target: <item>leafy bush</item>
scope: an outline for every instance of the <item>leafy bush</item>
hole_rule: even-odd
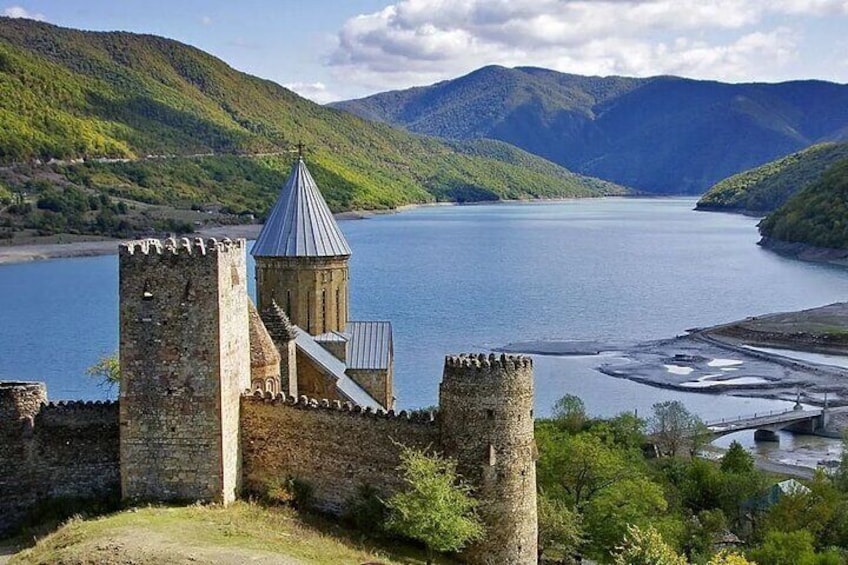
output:
[[[378,534],[384,532],[388,513],[387,505],[380,496],[378,491],[372,486],[368,484],[363,484],[358,487],[355,495],[346,501],[343,516],[349,522],[353,524],[356,528],[371,534]]]

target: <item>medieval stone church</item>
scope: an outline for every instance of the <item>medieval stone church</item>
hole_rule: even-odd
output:
[[[257,301],[258,312],[251,310],[251,373],[253,390],[352,402],[363,407],[390,409],[394,406],[393,383],[393,349],[391,323],[384,321],[349,321],[349,261],[351,250],[303,160],[299,157],[251,252],[256,261]]]

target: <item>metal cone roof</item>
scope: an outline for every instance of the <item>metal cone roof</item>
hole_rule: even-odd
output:
[[[251,252],[254,257],[322,257],[349,256],[352,252],[302,158],[299,158],[292,171],[267,219]]]

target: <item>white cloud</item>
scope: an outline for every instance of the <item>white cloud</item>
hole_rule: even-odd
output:
[[[202,25],[207,26],[211,25],[213,22],[212,18],[209,16],[205,15],[200,18],[200,20]]]
[[[642,76],[666,73],[724,80],[769,80],[780,76],[781,69],[799,58],[802,28],[799,22],[807,18],[843,17],[848,15],[848,0],[400,0],[376,12],[350,18],[338,33],[337,46],[326,62],[339,78],[372,89],[396,88],[449,78],[487,64],[542,66],[582,74],[618,74]]]
[[[44,14],[30,12],[21,6],[15,5],[3,9],[2,13],[3,17],[29,19],[40,21],[44,21],[46,18]]]
[[[339,99],[339,97],[334,95],[329,91],[324,83],[320,82],[309,83],[299,82],[284,84],[283,86],[293,91],[302,96],[320,104],[324,104]]]

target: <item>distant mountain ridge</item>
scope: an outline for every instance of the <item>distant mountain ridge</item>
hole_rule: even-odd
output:
[[[418,202],[593,196],[626,192],[621,186],[575,174],[557,165],[503,143],[475,142],[444,142],[360,119],[347,113],[317,105],[272,82],[242,73],[203,51],[167,38],[122,32],[92,32],[69,29],[35,21],[0,17],[0,164],[27,164],[38,160],[110,157],[132,162],[74,164],[55,167],[57,187],[69,182],[90,193],[102,192],[131,200],[185,207],[199,203],[222,206],[237,213],[254,212],[261,215],[270,205],[292,162],[286,151],[298,141],[307,144],[309,165],[334,210],[387,208]],[[0,172],[0,212],[12,191],[20,189],[26,172]],[[143,160],[148,154],[169,158]]]
[[[578,172],[655,193],[699,194],[722,179],[819,142],[848,139],[848,85],[809,80],[770,84],[732,84],[664,76],[640,79],[623,77],[588,77],[529,67],[507,68],[490,65],[458,78],[423,87],[387,92],[331,105],[363,117],[402,126],[414,132],[460,140],[490,138],[504,141]]]

